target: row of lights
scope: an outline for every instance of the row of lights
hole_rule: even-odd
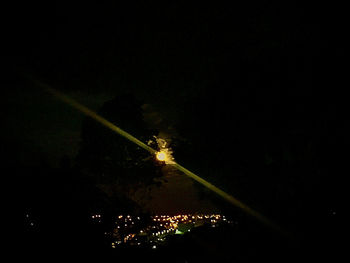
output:
[[[118,245],[132,241],[138,241],[133,244],[141,245],[137,238],[139,236],[143,236],[147,235],[149,243],[153,243],[153,241],[164,241],[164,235],[172,234],[176,232],[179,224],[188,224],[190,223],[194,225],[198,221],[202,223],[210,223],[214,228],[216,223],[221,220],[230,223],[225,216],[218,214],[203,215],[203,214],[196,215],[188,214],[182,214],[173,216],[165,215],[157,215],[151,216],[152,224],[140,230],[135,234],[137,232],[127,234],[123,239],[119,231],[121,227],[119,224],[122,223],[126,229],[129,225],[127,223],[131,222],[132,227],[135,227],[133,217],[129,215],[119,215],[117,221],[115,222],[117,225],[116,233],[120,234],[119,235],[119,240],[112,242],[112,248],[114,248]],[[141,220],[140,216],[135,218],[139,221]],[[190,232],[190,229],[186,230]],[[156,232],[153,230],[158,230]]]

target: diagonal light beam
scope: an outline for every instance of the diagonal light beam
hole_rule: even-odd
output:
[[[190,171],[184,167],[177,163],[176,162],[173,166],[184,173],[191,178],[217,194],[230,203],[235,206],[241,209],[248,214],[254,217],[266,225],[278,231],[279,232],[284,232],[280,227],[275,224],[270,220],[258,212],[254,210],[231,195],[222,190],[209,182]]]
[[[95,112],[91,110],[85,106],[79,103],[73,99],[59,91],[43,83],[36,81],[36,82],[48,92],[57,98],[83,113],[84,114],[90,117],[101,124],[115,132],[124,137],[130,141],[136,144],[142,148],[148,151],[152,154],[156,154],[158,152],[127,132],[117,126],[106,119],[102,117]]]
[[[152,155],[156,155],[158,152],[154,149],[150,147],[130,134],[88,108],[61,92],[53,88],[48,85],[36,80],[33,81],[41,87],[46,91],[55,97],[71,106],[86,115],[125,138],[132,142],[151,153]],[[248,214],[252,216],[264,224],[281,233],[285,235],[290,235],[282,229],[277,225],[267,218],[258,212],[254,210],[231,195],[225,192],[219,188],[202,178],[187,169],[179,164],[175,162],[169,165],[171,165],[191,178],[201,184],[221,197],[233,205],[239,208]]]

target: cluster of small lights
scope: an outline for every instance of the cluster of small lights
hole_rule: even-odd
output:
[[[119,217],[118,215],[118,220],[114,223],[116,224],[118,229],[123,228],[123,227],[126,228],[135,225],[135,220],[132,216],[128,215],[126,216],[120,215]],[[140,217],[136,217],[136,221],[140,221],[141,220]]]
[[[25,215],[25,219],[28,226],[33,227],[34,227],[35,223],[34,225],[34,220],[32,216],[28,213]]]
[[[183,214],[174,216],[164,215],[155,215],[150,218],[145,226],[144,220],[137,216],[137,217],[129,215],[119,215],[115,222],[116,226],[112,235],[113,241],[111,244],[112,248],[116,248],[119,245],[134,245],[138,246],[145,245],[150,245],[152,249],[156,249],[158,245],[166,240],[167,236],[175,234],[182,234],[185,232],[190,232],[191,228],[206,225],[210,225],[215,228],[220,223],[232,223],[231,221],[227,220],[225,216],[218,214],[209,214],[211,215],[198,214],[194,215],[190,214]]]
[[[103,222],[101,221],[102,219],[101,214],[93,214],[95,215],[91,215],[91,218],[95,221],[99,223]]]

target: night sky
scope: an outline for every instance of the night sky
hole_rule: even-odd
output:
[[[99,111],[106,102],[124,94],[130,94],[139,101],[148,128],[157,130],[160,135],[171,141],[175,159],[179,162],[292,231],[307,236],[322,236],[317,230],[322,225],[328,240],[337,238],[342,229],[339,222],[344,207],[339,203],[342,198],[341,182],[345,174],[345,149],[349,139],[345,74],[345,8],[329,4],[316,4],[245,2],[233,4],[176,2],[159,5],[148,1],[143,2],[77,3],[58,1],[44,4],[27,3],[20,6],[9,4],[4,8],[3,31],[5,74],[2,92],[2,154],[9,167],[49,167],[56,169],[61,166],[63,157],[73,163],[80,150],[85,116],[46,93],[26,76],[54,87],[95,111]],[[152,192],[154,199],[144,204],[164,213],[174,213],[182,207],[183,211],[216,210],[231,211],[228,205],[180,174],[166,173],[167,182]],[[18,186],[16,196],[21,196],[21,190],[29,177],[14,174],[8,181]],[[34,182],[45,189],[44,178]]]

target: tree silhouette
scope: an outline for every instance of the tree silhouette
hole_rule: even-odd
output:
[[[77,162],[81,169],[99,184],[113,186],[128,192],[136,189],[140,186],[146,186],[155,183],[154,179],[161,175],[160,166],[148,152],[91,119],[86,118],[83,123],[81,135],[81,141],[80,150],[77,158]],[[142,114],[141,102],[136,99],[133,95],[125,93],[120,95],[105,103],[98,112],[102,116],[116,125],[144,142],[151,141],[157,131],[148,129]],[[152,142],[154,147],[156,142]]]

